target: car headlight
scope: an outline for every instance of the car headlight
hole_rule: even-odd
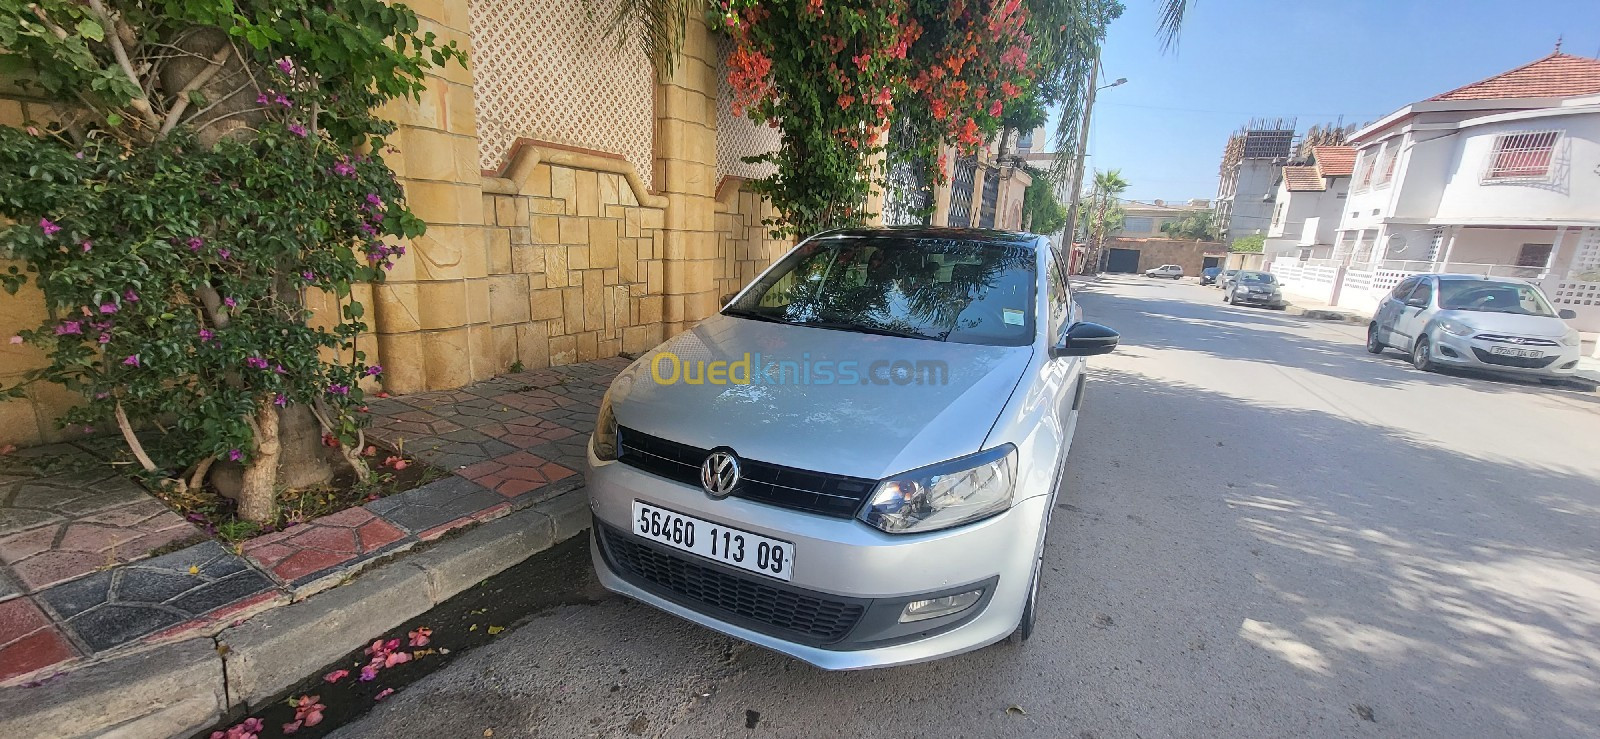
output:
[[[1569,329],[1560,341],[1563,345],[1570,346],[1581,346],[1581,334],[1575,329]]]
[[[1246,286],[1240,285],[1235,287],[1235,293],[1247,293],[1251,290]]]
[[[962,525],[1007,510],[1011,505],[1016,471],[1016,448],[1007,444],[968,456],[918,469],[879,482],[860,516],[861,520],[887,533],[922,533]]]
[[[608,461],[617,459],[619,450],[618,443],[618,426],[608,395],[603,398],[596,419],[595,426],[592,437],[592,444],[593,452],[598,459]]]
[[[1470,336],[1477,330],[1470,325],[1459,321],[1451,320],[1443,320],[1438,323],[1440,329],[1448,333],[1458,336],[1465,337]]]

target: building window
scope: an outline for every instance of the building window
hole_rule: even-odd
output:
[[[1352,179],[1352,189],[1358,191],[1366,189],[1369,185],[1372,173],[1372,165],[1376,149],[1370,147],[1360,151],[1357,156]]]
[[[1281,225],[1283,214],[1287,203],[1279,203],[1275,209],[1273,220],[1273,226]]]
[[[1377,158],[1376,163],[1371,173],[1374,188],[1386,186],[1391,182],[1396,164],[1400,147],[1401,139],[1397,138],[1391,140],[1386,143],[1381,153]]]
[[[1523,267],[1543,268],[1547,266],[1553,248],[1553,244],[1523,244],[1518,255],[1516,266]]]
[[[1502,134],[1495,136],[1493,150],[1487,160],[1483,181],[1545,180],[1549,177],[1553,153],[1561,131],[1540,131]]]
[[[1154,219],[1150,217],[1133,217],[1125,217],[1122,230],[1125,233],[1151,233],[1155,231]]]

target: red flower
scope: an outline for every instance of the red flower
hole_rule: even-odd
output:
[[[998,118],[1001,114],[1002,110],[1002,103],[1000,99],[996,99],[991,102],[988,112],[989,116]]]

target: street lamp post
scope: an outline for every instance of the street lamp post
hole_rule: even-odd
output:
[[[1127,78],[1120,78],[1109,84],[1097,87],[1100,71],[1100,60],[1097,52],[1090,79],[1090,83],[1080,126],[1079,139],[1075,154],[1076,160],[1074,166],[1073,186],[1070,194],[1069,209],[1064,235],[1065,246],[1070,252],[1077,227],[1077,216],[1079,208],[1086,160],[1086,152],[1093,107],[1098,90],[1119,86],[1127,82]]]

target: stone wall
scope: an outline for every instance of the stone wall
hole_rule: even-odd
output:
[[[381,284],[357,287],[354,298],[364,303],[371,332],[357,341],[369,361],[385,366],[382,389],[395,393],[454,388],[507,371],[514,363],[530,369],[644,351],[717,311],[719,295],[737,290],[788,249],[789,243],[768,238],[762,222],[772,209],[731,176],[733,158],[749,154],[757,132],[741,121],[740,136],[719,138],[717,50],[704,25],[690,22],[684,52],[670,79],[653,81],[653,110],[618,109],[617,115],[648,116],[650,167],[641,168],[636,141],[607,152],[538,138],[539,126],[524,130],[504,149],[505,127],[519,125],[509,113],[495,122],[493,146],[482,146],[478,109],[509,110],[505,90],[485,109],[476,77],[484,67],[474,43],[485,36],[473,21],[494,16],[461,0],[418,0],[406,3],[421,17],[421,29],[469,50],[475,66],[435,70],[419,100],[393,102],[379,112],[399,124],[388,159],[404,187],[409,206],[428,226]],[[58,386],[36,386],[24,400],[0,402],[0,444],[36,444],[80,433],[57,430],[55,421],[75,398]],[[15,297],[0,293],[0,338],[40,323],[44,310],[38,293],[27,288]],[[33,347],[0,342],[0,386],[9,386],[45,360]],[[0,98],[0,123],[15,126],[48,121],[47,107]],[[496,0],[520,17],[542,16],[542,0]],[[318,322],[332,322],[338,308],[326,295],[307,298]],[[530,26],[522,43],[538,44],[543,36]],[[497,172],[482,169],[485,161],[504,162]],[[613,53],[607,45],[593,47],[593,55]]]
[[[1194,277],[1199,275],[1204,266],[1206,254],[1219,255],[1226,253],[1226,247],[1218,242],[1158,239],[1115,238],[1107,243],[1107,249],[1130,249],[1139,251],[1137,271],[1142,272],[1166,264],[1177,264],[1183,267],[1185,276]]]

